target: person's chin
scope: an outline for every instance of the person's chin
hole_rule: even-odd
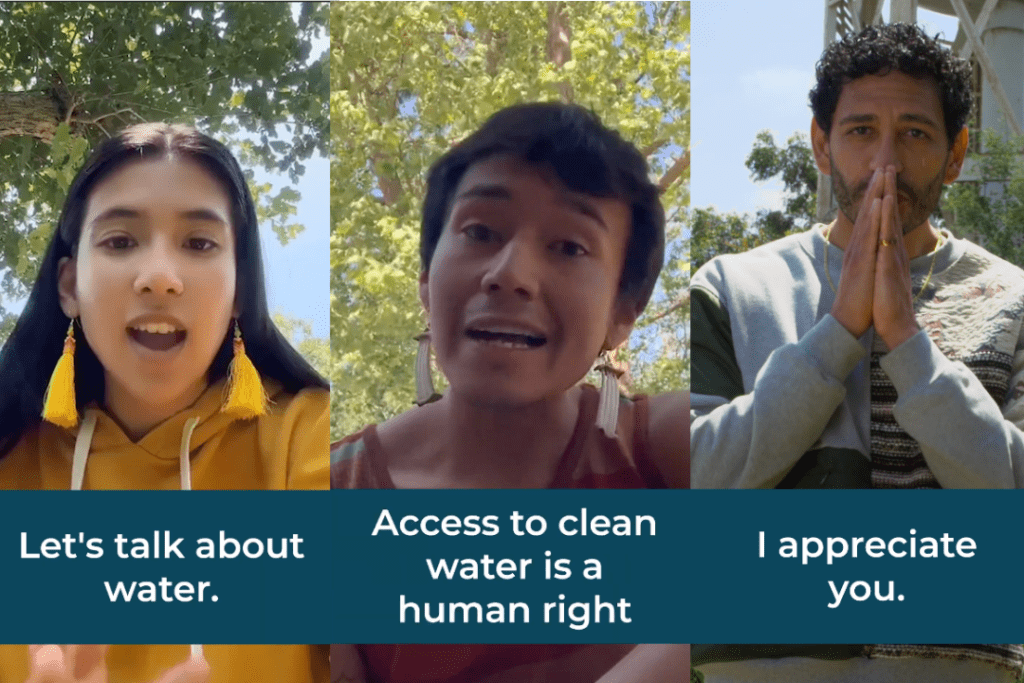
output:
[[[205,378],[192,382],[184,382],[179,375],[175,377],[138,377],[129,385],[128,392],[131,398],[138,406],[144,406],[148,409],[163,412],[170,407],[175,413],[194,403],[203,392],[205,388]]]
[[[526,384],[521,380],[516,381],[509,378],[504,380],[496,378],[486,379],[479,377],[473,377],[461,382],[453,378],[449,391],[464,402],[479,408],[490,410],[512,410],[524,408],[544,400],[544,392],[538,387]]]

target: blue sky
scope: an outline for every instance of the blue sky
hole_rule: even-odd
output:
[[[263,251],[270,311],[311,322],[313,336],[325,338],[329,337],[329,160],[322,157],[314,157],[304,162],[306,170],[295,188],[302,194],[294,221],[304,226],[304,231],[283,247],[269,226],[261,226],[261,243]],[[274,187],[272,194],[291,183],[286,176],[277,176],[255,169],[255,178],[258,183],[270,182]],[[330,48],[327,31],[319,39],[312,42],[311,61]]]
[[[777,144],[783,144],[796,131],[809,132],[811,116],[806,97],[813,84],[815,64],[824,48],[825,0],[790,0],[783,4],[745,0],[693,0],[691,8],[691,207],[713,207],[720,212],[755,213],[758,208],[781,208],[781,183],[754,184],[744,163],[759,130],[771,130]],[[919,9],[918,20],[932,35],[941,31],[947,40],[955,39],[957,19]],[[883,17],[889,17],[889,2],[883,5]]]
[[[261,226],[261,242],[263,249],[270,311],[275,313],[280,312],[292,318],[299,318],[311,323],[314,336],[325,338],[329,336],[329,166],[327,158],[314,158],[305,162],[306,171],[296,188],[303,195],[297,206],[296,222],[305,227],[299,236],[282,246],[269,226]],[[255,174],[257,182],[271,182],[278,189],[290,183],[287,177],[273,176],[257,170]]]

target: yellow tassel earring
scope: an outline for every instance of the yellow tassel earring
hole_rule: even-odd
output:
[[[73,333],[74,321],[71,320],[64,343],[63,352],[58,361],[52,375],[45,395],[42,415],[43,419],[59,426],[70,429],[75,428],[78,423],[78,415],[76,401],[74,364],[75,342]]]
[[[260,377],[252,362],[245,353],[245,349],[237,319],[235,323],[233,344],[234,356],[229,368],[225,402],[221,410],[242,419],[249,419],[266,413],[268,400]]]

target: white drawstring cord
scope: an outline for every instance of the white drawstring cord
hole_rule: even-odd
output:
[[[190,454],[190,442],[193,432],[200,420],[196,417],[192,417],[186,421],[183,430],[179,456],[180,476],[180,489],[184,491],[191,491]]]
[[[72,475],[71,490],[81,490],[83,485],[87,459],[97,420],[96,411],[88,410],[76,438],[72,466]],[[180,489],[184,491],[191,490],[190,443],[192,435],[199,421],[198,416],[187,419],[183,429],[179,455]],[[191,644],[190,649],[191,658],[198,661],[204,659],[202,644]]]
[[[72,466],[72,475],[71,490],[81,490],[83,483],[86,463],[97,420],[97,415],[93,410],[87,411],[76,438]]]
[[[181,490],[186,491],[191,490],[190,446],[190,442],[192,434],[199,421],[198,417],[193,417],[186,421],[183,431],[179,458],[180,474],[180,482]],[[203,659],[203,644],[192,644],[190,647],[190,653],[193,660],[199,661]]]

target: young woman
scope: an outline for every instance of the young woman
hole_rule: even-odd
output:
[[[189,127],[145,123],[129,128],[100,146],[75,178],[26,307],[0,354],[0,489],[326,489],[328,479],[328,384],[277,331],[268,312],[254,203],[239,165],[225,146]],[[326,652],[305,646],[205,648],[208,667],[189,662],[189,646],[116,646],[106,649],[0,647],[0,679],[7,681],[122,681],[307,682],[326,678]]]
[[[482,128],[440,158],[430,170],[422,222],[420,296],[429,317],[429,343],[450,386],[446,393],[379,426],[371,426],[332,447],[332,488],[660,488],[688,486],[688,395],[682,392],[630,400],[620,397],[614,375],[602,382],[602,391],[580,382],[604,352],[622,345],[652,294],[664,257],[664,212],[642,154],[588,111],[576,106],[551,103],[518,105],[495,114]],[[559,682],[570,669],[578,682],[613,681],[617,661],[652,680],[667,670],[682,672],[688,658],[683,647],[651,649],[616,646],[376,646],[335,646],[331,658],[336,680],[434,683],[521,680]]]

